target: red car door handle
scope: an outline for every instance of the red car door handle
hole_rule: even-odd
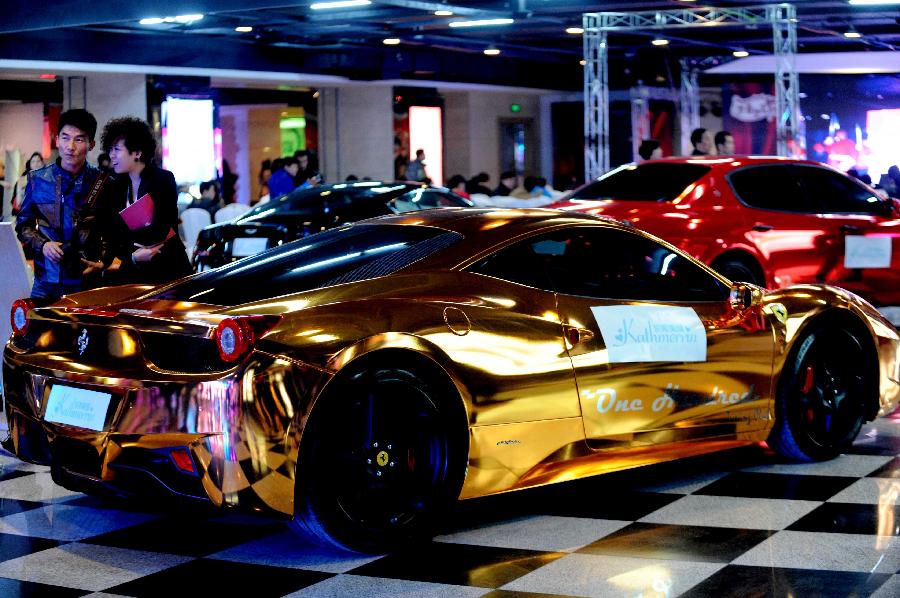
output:
[[[752,227],[753,230],[761,232],[765,232],[774,229],[774,226],[762,224],[757,224]]]
[[[860,228],[853,225],[845,224],[840,226],[840,231],[843,233],[856,233],[860,231]]]

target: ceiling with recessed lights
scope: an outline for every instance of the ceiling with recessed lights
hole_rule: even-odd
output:
[[[56,61],[293,72],[367,80],[386,79],[454,81],[576,90],[582,86],[582,43],[579,28],[583,12],[670,10],[690,8],[762,6],[770,1],[711,1],[647,0],[596,2],[544,0],[482,1],[361,0],[300,2],[285,0],[132,0],[128,2],[97,2],[93,0],[38,1],[9,3],[0,22],[0,60]],[[680,57],[733,59],[734,51],[758,55],[771,53],[772,33],[767,26],[713,27],[626,32],[610,35],[611,84],[637,79],[673,82],[672,69]],[[802,0],[797,2],[799,52],[896,51],[900,48],[900,4],[853,6],[846,0]]]

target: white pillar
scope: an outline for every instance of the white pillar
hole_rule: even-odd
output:
[[[73,97],[69,97],[70,86],[64,81],[64,108],[77,107],[84,107],[94,115],[98,122],[97,145],[89,155],[89,162],[96,163],[97,155],[103,151],[100,147],[100,136],[104,126],[110,119],[125,116],[133,116],[146,120],[148,116],[146,93],[146,76],[142,74],[130,74],[100,73],[83,76],[83,91],[80,82],[71,86]]]
[[[357,87],[321,88],[319,102],[319,151],[320,167],[328,183],[342,182],[348,174],[353,174],[360,178],[367,177],[377,180],[391,180],[393,176],[393,139],[392,86],[371,84]]]
[[[443,129],[444,167],[445,180],[455,174],[461,174],[469,178],[474,174],[473,169],[478,166],[472,164],[470,133],[471,126],[469,105],[470,95],[468,91],[443,91],[442,95],[444,99]],[[409,150],[414,153],[415,148]]]
[[[219,110],[220,122],[222,126],[223,144],[223,159],[228,161],[233,174],[238,175],[235,199],[236,203],[249,204],[251,196],[251,177],[256,176],[254,167],[258,168],[259,164],[251,164],[249,148],[248,106],[222,106]]]

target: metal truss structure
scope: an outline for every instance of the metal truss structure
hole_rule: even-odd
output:
[[[660,30],[722,26],[771,25],[773,32],[773,49],[776,63],[775,82],[777,151],[778,155],[786,156],[799,150],[802,143],[800,137],[799,82],[795,66],[795,56],[797,49],[796,26],[797,22],[795,6],[788,4],[774,4],[743,8],[705,8],[622,13],[618,12],[587,13],[583,15],[584,70],[585,170],[586,180],[590,180],[609,170],[610,162],[609,138],[608,37],[609,32],[633,32],[639,30]],[[696,81],[697,72],[689,70],[683,74],[680,98],[683,127],[690,132],[697,121],[699,108],[699,92]]]
[[[681,60],[681,81],[679,97],[679,107],[681,123],[681,155],[687,155],[692,147],[690,140],[691,132],[699,126],[699,99],[698,68],[687,61]]]

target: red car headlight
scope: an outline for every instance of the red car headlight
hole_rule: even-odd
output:
[[[32,299],[19,299],[12,303],[10,318],[13,335],[17,337],[24,336],[27,330],[29,322],[28,313],[35,307]]]

